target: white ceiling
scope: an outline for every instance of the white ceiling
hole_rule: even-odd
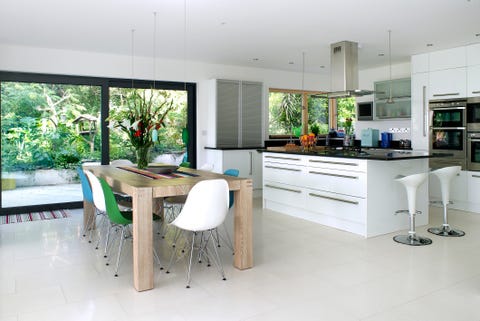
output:
[[[247,0],[0,0],[0,44],[10,44],[131,55],[131,30],[135,29],[135,56],[153,57],[154,12],[157,12],[157,26],[156,57],[191,60],[214,63],[298,71],[302,71],[302,52],[305,52],[305,68],[306,72],[329,73],[331,43],[346,40],[359,42],[359,68],[364,69],[388,64],[388,29],[392,30],[392,63],[407,62],[412,54],[442,49],[480,42],[480,0]],[[427,47],[426,43],[431,43],[434,47]],[[382,58],[378,53],[386,53]]]

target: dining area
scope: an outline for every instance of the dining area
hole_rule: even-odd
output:
[[[175,171],[171,165],[151,164],[146,169],[139,169],[135,166],[126,166],[104,165],[84,166],[82,171],[102,180],[116,193],[121,193],[131,198],[131,222],[133,270],[133,286],[136,291],[146,291],[154,288],[154,256],[157,255],[154,250],[154,221],[151,214],[157,215],[161,221],[165,219],[165,212],[164,199],[186,196],[197,185],[218,181],[225,182],[228,190],[226,200],[231,194],[234,198],[233,207],[233,265],[236,269],[243,270],[253,268],[252,211],[252,184],[250,179],[230,176],[207,171],[175,166]],[[83,230],[96,229],[96,216],[98,212],[95,203],[85,199],[83,213]],[[214,204],[221,201],[213,196],[212,204],[208,203],[209,195],[209,189],[201,191],[205,194],[197,197],[199,204],[192,205],[198,213],[202,204],[213,208],[206,208],[206,220],[210,217],[215,215]],[[187,196],[184,207],[188,204],[189,200]],[[173,223],[164,221],[164,224]],[[93,190],[92,180],[90,184]]]

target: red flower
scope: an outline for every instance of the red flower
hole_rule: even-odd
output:
[[[136,137],[140,137],[142,133],[140,129],[138,130],[134,133],[135,138]]]

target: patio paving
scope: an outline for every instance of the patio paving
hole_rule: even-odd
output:
[[[2,207],[4,208],[22,206],[45,204],[68,202],[83,201],[83,196],[80,184],[63,184],[59,185],[36,186],[24,187],[18,187],[13,190],[2,191]]]

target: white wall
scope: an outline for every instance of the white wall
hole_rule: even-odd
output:
[[[410,119],[401,119],[397,120],[385,120],[363,121],[357,121],[355,125],[355,132],[357,137],[360,137],[361,130],[365,128],[372,128],[379,129],[380,133],[388,130],[391,128],[411,128],[411,123]],[[379,81],[389,80],[389,70],[387,65],[383,67],[363,70],[359,71],[359,88],[364,89],[374,90],[374,82]],[[392,79],[410,78],[410,63],[405,63],[403,64],[392,65]],[[411,135],[409,131],[408,133],[393,133],[393,140],[406,139],[410,139]],[[356,102],[363,101],[373,101],[374,99],[373,95],[365,96],[356,98]]]
[[[157,59],[155,73],[157,80],[197,82],[197,164],[202,164],[207,161],[204,148],[215,141],[209,130],[212,125],[212,117],[208,117],[209,93],[209,80],[217,78],[259,81],[264,83],[265,87],[301,89],[302,77],[301,73],[288,72],[256,68],[249,68],[227,65],[209,64],[189,61],[185,64],[183,60],[175,60]],[[123,56],[92,52],[84,52],[69,50],[62,50],[46,48],[0,45],[0,70],[8,71],[103,77],[132,78],[131,56]],[[153,62],[151,57],[134,57],[134,77],[140,79],[153,79]],[[305,74],[304,90],[327,90],[330,86],[328,75],[309,74]]]

